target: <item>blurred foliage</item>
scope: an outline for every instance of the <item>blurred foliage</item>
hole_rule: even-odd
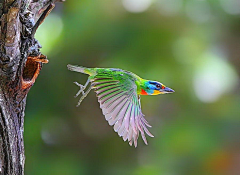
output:
[[[237,1],[231,0],[101,0],[95,1],[91,0],[69,0],[61,4],[57,4],[55,8],[39,29],[37,33],[37,38],[43,46],[42,53],[48,55],[50,62],[44,66],[38,79],[29,93],[25,121],[26,175],[43,175],[108,174],[123,175],[131,174],[135,175],[210,174],[238,174],[240,165],[239,161],[240,149],[240,117],[239,75],[240,71],[240,6]],[[72,98],[79,89],[73,82],[85,83],[87,76],[67,70],[66,64],[72,64],[93,67],[110,67],[119,68],[131,71],[146,79],[157,80],[176,90],[174,94],[154,96],[143,96],[141,100],[143,112],[149,122],[153,126],[150,130],[156,138],[148,138],[149,146],[145,145],[140,138],[138,148],[131,147],[121,139],[117,135],[105,120],[94,93],[90,93],[80,106],[76,109],[78,99]]]

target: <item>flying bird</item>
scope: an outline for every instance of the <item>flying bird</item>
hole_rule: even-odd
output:
[[[143,79],[131,72],[116,68],[89,68],[78,66],[71,65],[67,65],[69,70],[82,73],[89,75],[87,82],[83,85],[76,82],[74,82],[80,89],[75,96],[76,97],[83,93],[77,105],[78,107],[82,101],[92,89],[94,89],[102,110],[103,114],[108,122],[110,126],[114,126],[114,131],[118,133],[119,136],[123,138],[124,141],[128,140],[131,147],[134,142],[134,146],[137,147],[137,140],[139,136],[139,133],[141,133],[142,138],[147,146],[147,141],[145,133],[151,137],[154,137],[149,131],[147,127],[151,127],[145,119],[141,109],[140,95],[154,95],[170,93],[175,92],[171,88],[167,87],[161,83],[156,81],[149,80]],[[87,90],[87,87],[90,82],[91,84]]]

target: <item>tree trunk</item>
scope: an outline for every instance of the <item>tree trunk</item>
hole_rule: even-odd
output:
[[[49,0],[0,0],[0,78],[0,174],[17,175],[24,174],[24,165],[25,161],[23,133],[24,129],[24,114],[26,102],[26,98],[29,90],[34,83],[38,75],[43,63],[47,63],[48,62],[45,56],[40,53],[40,45],[34,37],[34,35],[38,27],[43,21],[48,14],[54,7],[53,1]]]

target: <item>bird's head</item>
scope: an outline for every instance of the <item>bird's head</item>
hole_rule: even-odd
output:
[[[143,86],[141,91],[141,95],[155,95],[168,93],[172,93],[175,91],[171,89],[172,88],[167,87],[161,83],[156,81],[147,81],[143,84],[145,85]]]

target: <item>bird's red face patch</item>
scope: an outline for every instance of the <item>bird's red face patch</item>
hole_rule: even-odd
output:
[[[142,89],[141,90],[141,95],[148,95],[146,91]]]

